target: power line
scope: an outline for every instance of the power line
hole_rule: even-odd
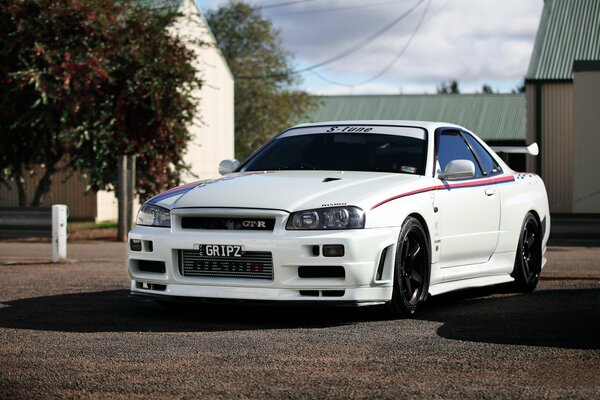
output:
[[[392,28],[400,22],[416,9],[425,0],[419,0],[416,4],[389,24],[365,39],[350,47],[344,51],[328,59],[314,65],[295,71],[298,72],[302,72],[309,71],[314,69],[340,60],[358,51],[368,45],[374,40]]]
[[[343,83],[328,79],[324,77],[315,71],[309,71],[311,72],[324,81],[335,85],[342,86],[352,87],[359,86],[369,83],[377,79],[382,76],[389,71],[394,64],[399,60],[409,47],[424,21],[431,3],[431,0],[429,0],[422,15],[417,25],[411,34],[411,35],[403,47],[400,51],[390,63],[379,72],[373,76],[363,81],[357,83],[351,84]]]
[[[293,1],[290,1],[282,3],[278,3],[262,6],[258,6],[252,8],[255,10],[261,10],[275,8],[287,6],[304,3],[318,1],[316,0],[297,0]]]
[[[269,14],[269,16],[279,16],[298,15],[319,13],[334,12],[351,10],[369,8],[385,5],[398,4],[398,0],[394,0],[392,1],[388,1],[376,3],[367,4],[351,6],[343,7],[339,7],[325,8],[306,10],[298,11],[294,11],[279,13]]]
[[[300,73],[308,71],[336,62],[360,50],[365,47],[377,38],[395,26],[415,10],[419,5],[426,0],[419,0],[415,5],[378,31],[366,38],[343,51],[323,61],[308,67],[293,71],[295,73]],[[278,75],[264,75],[260,76],[238,77],[238,79],[265,79],[275,77]]]
[[[391,37],[383,43],[377,46],[373,46],[368,50],[363,53],[363,57],[372,55],[373,54],[382,51],[382,49],[389,47],[391,43],[397,41],[396,37]],[[432,12],[428,12],[427,16],[422,18],[424,19],[423,24],[433,18],[443,10],[448,7],[449,4],[446,4],[439,7]]]

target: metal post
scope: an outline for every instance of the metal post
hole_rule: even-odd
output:
[[[127,227],[127,206],[128,202],[127,187],[127,156],[123,155],[118,157],[118,186],[117,190],[118,204],[118,223],[117,240],[122,242],[127,240],[127,236],[128,232]]]
[[[127,192],[127,232],[131,230],[133,223],[135,217],[133,211],[133,205],[135,197],[136,173],[136,155],[132,155],[127,157],[127,186],[126,184]]]
[[[52,262],[56,263],[66,261],[67,257],[67,226],[68,210],[66,205],[52,205]]]

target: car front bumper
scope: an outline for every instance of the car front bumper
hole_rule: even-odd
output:
[[[394,261],[399,228],[386,228],[327,231],[286,231],[284,224],[287,213],[277,211],[277,222],[273,231],[265,232],[249,231],[205,230],[182,229],[175,215],[172,220],[173,229],[137,226],[129,233],[128,269],[131,279],[131,294],[137,296],[147,296],[155,299],[184,298],[262,301],[353,303],[377,303],[389,301],[392,294]],[[272,279],[251,279],[232,276],[224,277],[189,276],[183,274],[182,261],[182,250],[193,250],[205,244],[243,246],[245,252],[270,252],[272,256]],[[324,245],[344,245],[344,255],[340,257],[325,257],[322,250]],[[300,267],[309,267],[311,271],[324,271],[315,277],[301,277]],[[338,273],[343,267],[343,275],[327,276],[333,266]],[[131,240],[141,245],[139,250],[132,250]],[[157,271],[149,271],[146,266],[151,261],[152,269],[157,265]],[[315,248],[320,249],[316,255]]]

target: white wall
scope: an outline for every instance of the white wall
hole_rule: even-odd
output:
[[[200,118],[194,123],[190,130],[193,136],[184,160],[192,166],[192,171],[197,177],[186,175],[183,180],[185,183],[200,179],[218,177],[218,164],[221,160],[234,157],[234,84],[233,77],[221,53],[216,47],[216,43],[204,18],[199,11],[193,0],[185,0],[182,7],[184,17],[175,26],[177,35],[186,40],[200,40],[207,45],[199,47],[194,47],[198,55],[197,69],[201,72],[201,77],[204,82],[202,88],[198,94],[200,98],[199,113]]]
[[[118,220],[118,203],[114,192],[104,191],[97,191],[97,207],[96,222],[110,221],[114,221]],[[137,213],[137,208],[135,212]]]

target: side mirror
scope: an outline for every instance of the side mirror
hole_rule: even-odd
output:
[[[447,165],[444,172],[438,172],[438,178],[444,180],[448,180],[464,178],[472,178],[475,174],[475,166],[472,161],[468,160],[459,159],[450,161]]]
[[[226,175],[231,173],[237,169],[240,165],[240,162],[236,159],[227,159],[220,162],[218,168],[218,172],[222,175]]]

